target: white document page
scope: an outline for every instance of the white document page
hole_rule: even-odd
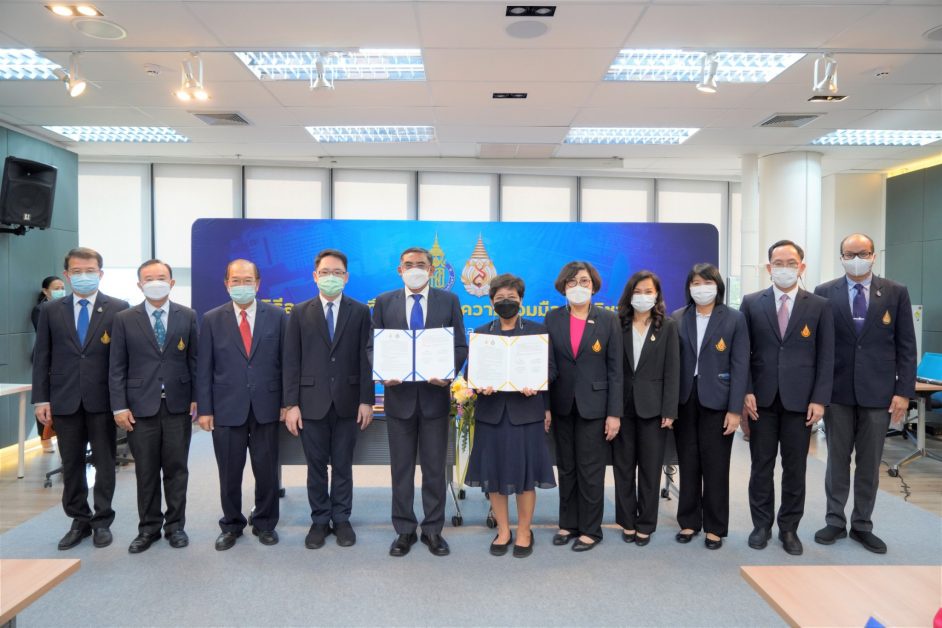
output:
[[[415,381],[427,381],[431,379],[447,380],[455,378],[454,330],[450,327],[443,328],[429,328],[414,331],[415,339]]]
[[[375,329],[373,339],[373,379],[379,381],[397,380],[402,381],[412,381],[414,377],[413,356],[413,336],[411,330],[383,329]]]

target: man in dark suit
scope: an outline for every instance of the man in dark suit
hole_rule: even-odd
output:
[[[372,420],[372,407],[375,397],[367,348],[370,336],[369,307],[341,293],[348,280],[347,256],[339,250],[325,249],[316,255],[313,274],[319,292],[318,296],[295,306],[288,320],[284,353],[284,385],[286,405],[286,425],[291,435],[300,436],[308,465],[307,485],[312,524],[305,539],[307,549],[318,549],[324,545],[326,537],[333,531],[338,545],[346,548],[356,543],[356,536],[350,521],[353,488],[352,463],[358,428],[364,431]],[[330,487],[328,491],[328,462],[332,468]]]
[[[64,263],[65,275],[71,286],[72,295],[46,303],[41,309],[37,326],[33,360],[32,395],[36,418],[44,425],[54,424],[58,437],[64,486],[62,500],[66,515],[72,519],[71,529],[58,543],[59,550],[67,550],[79,544],[83,538],[92,535],[95,547],[105,547],[113,541],[110,526],[115,516],[111,506],[115,485],[116,429],[110,410],[108,386],[109,353],[115,314],[128,308],[127,302],[109,297],[98,290],[102,269],[102,256],[89,248],[74,248],[66,255]],[[92,447],[92,460],[96,470],[94,493],[94,514],[88,504],[88,489],[85,470],[87,444]]]
[[[856,451],[854,479],[854,507],[851,519],[850,537],[872,552],[882,554],[887,552],[886,544],[872,532],[871,518],[879,483],[879,469],[887,430],[891,420],[897,422],[902,419],[915,392],[916,342],[910,299],[907,288],[901,284],[873,275],[872,268],[876,255],[873,240],[864,234],[852,234],[841,241],[840,252],[846,275],[816,287],[815,294],[829,299],[835,322],[835,342],[834,387],[830,405],[825,418],[828,453],[825,487],[827,500],[826,526],[815,534],[815,542],[828,545],[847,535],[845,508],[850,489],[850,464],[852,452]]]
[[[135,459],[139,520],[138,535],[128,547],[131,554],[145,551],[160,538],[161,526],[172,548],[188,546],[188,538],[184,530],[188,470],[187,463],[192,427],[191,417],[196,411],[195,389],[198,339],[196,313],[191,309],[168,300],[174,282],[170,266],[159,260],[148,260],[138,268],[139,285],[146,301],[116,316],[111,347],[110,380],[111,403],[115,422],[128,432],[128,442]],[[161,509],[161,471],[167,507],[165,514]]]
[[[248,450],[255,482],[255,506],[252,517],[252,532],[264,546],[277,544],[278,536],[275,529],[279,518],[278,442],[279,419],[283,418],[282,369],[282,351],[287,318],[281,308],[257,301],[256,296],[260,281],[257,265],[250,261],[238,258],[227,265],[225,284],[231,300],[205,314],[200,327],[196,391],[200,427],[211,432],[218,469],[223,516],[219,521],[221,532],[215,543],[215,550],[230,550],[248,523],[242,512],[242,479]]]
[[[416,533],[417,521],[413,509],[416,452],[418,448],[422,473],[422,496],[424,515],[421,540],[436,557],[450,554],[449,546],[442,536],[446,495],[445,470],[449,423],[450,397],[448,381],[431,378],[428,382],[384,381],[385,394],[384,401],[390,452],[392,483],[392,521],[398,536],[390,548],[390,556],[405,556],[417,539]],[[467,358],[468,346],[459,300],[455,294],[429,287],[433,269],[431,254],[424,248],[414,247],[405,250],[400,257],[398,271],[406,287],[380,294],[376,299],[373,311],[373,328],[378,329],[398,329],[453,328],[456,374]]]
[[[740,308],[746,318],[750,340],[750,379],[744,404],[744,413],[752,420],[750,442],[752,465],[749,487],[750,506],[754,528],[748,541],[751,548],[763,549],[770,538],[774,512],[774,471],[777,454],[780,446],[782,459],[781,503],[777,517],[780,539],[786,552],[798,556],[804,551],[796,532],[804,509],[806,464],[810,443],[811,428],[823,415],[831,396],[834,359],[833,317],[827,300],[799,288],[798,280],[805,268],[803,249],[790,240],[781,240],[769,247],[767,268],[774,286],[744,297]]]

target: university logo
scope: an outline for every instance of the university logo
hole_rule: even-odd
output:
[[[471,256],[465,264],[461,277],[466,290],[470,294],[478,297],[487,296],[490,288],[490,281],[496,277],[498,273],[485,248],[480,234]]]
[[[455,280],[455,272],[453,266],[445,260],[445,253],[439,244],[438,238],[436,233],[433,245],[429,251],[432,257],[433,273],[429,283],[433,288],[445,290],[450,290],[454,284]]]

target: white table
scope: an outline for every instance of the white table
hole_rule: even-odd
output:
[[[25,475],[25,446],[27,429],[26,422],[27,397],[31,389],[31,384],[0,383],[0,397],[11,395],[19,395],[18,426],[18,463],[17,478],[22,479]]]

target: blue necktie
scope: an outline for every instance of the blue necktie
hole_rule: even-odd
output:
[[[852,316],[857,335],[859,336],[862,331],[865,322],[867,310],[867,305],[866,298],[864,294],[864,287],[858,283],[853,286],[855,293],[853,300]]]
[[[327,302],[327,312],[326,319],[329,336],[332,343],[334,337],[335,327],[333,308],[334,302]]]
[[[77,333],[80,345],[84,345],[85,340],[89,326],[89,314],[87,306],[90,302],[86,299],[80,299],[78,302],[81,307],[77,321]]]
[[[422,295],[418,294],[411,295],[414,300],[414,304],[410,316],[410,329],[415,330],[419,330],[424,329],[424,319],[421,301]]]
[[[162,320],[163,310],[156,310],[152,313],[155,319],[154,329],[157,343],[159,348],[162,350],[164,346],[166,338],[166,329]]]

